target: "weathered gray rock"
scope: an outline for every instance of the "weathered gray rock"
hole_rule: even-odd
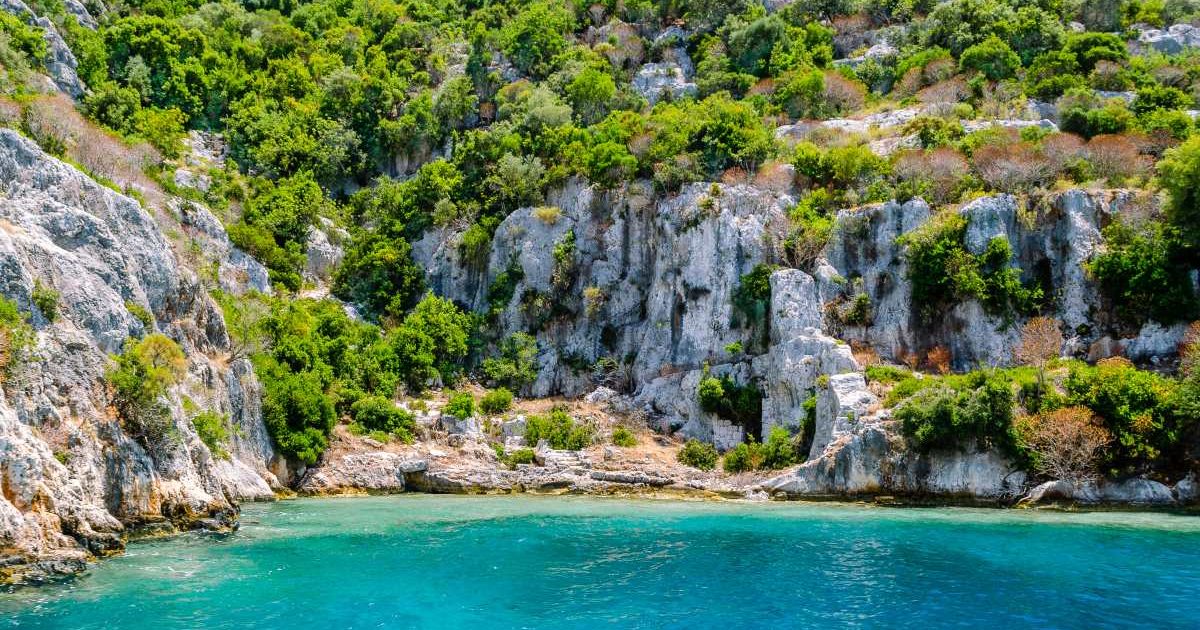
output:
[[[910,304],[911,289],[903,250],[896,238],[921,226],[929,216],[928,206],[916,199],[905,204],[880,204],[838,213],[838,226],[825,252],[828,268],[818,265],[822,299],[828,301],[844,291],[845,278],[859,278],[872,306],[873,320],[870,326],[846,326],[842,332],[845,339],[865,343],[887,359],[898,362],[910,353],[922,357],[932,346],[941,345],[952,351],[957,369],[1010,363],[1021,326],[985,312],[979,303],[968,302],[957,305],[937,320],[923,322],[918,305]],[[1104,246],[1100,228],[1108,223],[1111,215],[1134,203],[1133,194],[1125,191],[1087,191],[1075,189],[1056,194],[1038,204],[1036,220],[1021,219],[1027,211],[1014,196],[1002,195],[979,198],[957,210],[967,221],[965,244],[972,253],[981,254],[993,238],[1006,238],[1013,252],[1013,264],[1023,269],[1023,279],[1031,281],[1036,270],[1042,269],[1055,291],[1054,316],[1063,323],[1065,335],[1084,330],[1084,336],[1072,342],[1073,347],[1085,348],[1101,335],[1100,329],[1109,323],[1097,307],[1101,299],[1095,284],[1088,276],[1083,265]],[[1150,331],[1139,349],[1164,349],[1172,336]]]
[[[911,450],[897,434],[893,423],[870,420],[852,432],[844,434],[828,445],[820,456],[762,483],[763,490],[795,496],[840,496],[861,494],[930,495],[954,496],[1000,501],[1015,498],[1023,492],[1025,475],[993,451],[964,451],[921,455]]]
[[[31,571],[57,570],[91,554],[121,548],[124,524],[163,521],[177,527],[228,525],[236,500],[267,498],[279,481],[268,469],[274,454],[261,420],[257,382],[245,361],[224,364],[229,342],[219,308],[211,301],[195,273],[180,261],[155,220],[135,201],[98,184],[12,131],[0,128],[0,218],[0,293],[34,315],[37,361],[26,363],[13,376],[0,403],[0,475],[7,489],[0,501],[0,544],[27,561],[22,571],[5,570],[11,579],[29,578]],[[165,398],[173,426],[164,440],[135,439],[111,412],[103,378],[112,353],[120,352],[127,338],[153,331],[162,332],[179,343],[188,357],[187,377]],[[186,396],[196,408],[223,413],[230,421],[230,460],[217,460],[197,436],[183,403]],[[32,306],[31,293],[36,281],[61,293],[53,323]],[[152,314],[148,327],[128,310],[127,303],[138,304]]]
[[[310,226],[306,245],[305,277],[315,282],[328,282],[331,278],[333,271],[341,262],[344,257],[344,252],[339,243],[347,241],[349,236],[345,231],[337,227],[327,218],[321,216],[322,227]]]
[[[309,494],[333,494],[356,491],[379,492],[403,492],[406,486],[406,475],[424,472],[428,467],[426,460],[406,458],[398,454],[385,451],[376,451],[333,456],[328,461],[308,470],[297,486],[299,492]]]
[[[1174,489],[1175,499],[1182,504],[1190,504],[1200,501],[1200,475],[1193,473],[1176,483]]]
[[[1200,28],[1190,24],[1175,24],[1164,30],[1158,29],[1148,29],[1141,32],[1138,37],[1138,43],[1151,48],[1156,51],[1169,55],[1178,54],[1189,48],[1200,46]]]
[[[1045,482],[1032,489],[1021,501],[1032,504],[1055,501],[1066,501],[1084,504],[1154,505],[1159,506],[1176,504],[1176,497],[1170,488],[1158,482],[1141,478],[1135,478],[1122,481],[1114,481],[1102,480],[1098,481],[1074,482],[1059,480]]]
[[[653,105],[663,98],[675,100],[687,97],[695,97],[698,92],[696,84],[687,79],[687,74],[682,66],[677,62],[647,63],[638,70],[632,81],[633,90]]]
[[[972,133],[993,127],[997,127],[1015,129],[1021,129],[1033,127],[1046,130],[1052,132],[1057,132],[1058,128],[1057,124],[1051,120],[1044,118],[1034,120],[1014,119],[978,120],[962,121],[961,125],[965,133]]]

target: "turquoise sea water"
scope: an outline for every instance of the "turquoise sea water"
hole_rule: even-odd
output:
[[[856,627],[919,628],[1200,628],[1200,517],[1147,513],[1072,514],[972,509],[895,509],[823,504],[739,504],[558,497],[472,497],[412,495],[395,497],[301,500],[245,506],[241,531],[227,536],[191,535],[132,544],[125,555],[98,563],[85,575],[64,585],[0,593],[0,628],[406,628],[811,628]]]

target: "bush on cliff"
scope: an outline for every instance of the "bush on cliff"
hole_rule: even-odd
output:
[[[1112,434],[1113,440],[1102,461],[1102,471],[1114,475],[1144,472],[1154,467],[1178,467],[1183,455],[1180,451],[1182,439],[1196,422],[1194,417],[1179,413],[1180,389],[1178,382],[1146,370],[1139,370],[1124,358],[1103,359],[1094,366],[1073,364],[1063,385],[1071,403],[1086,407],[1099,416],[1105,429]]]
[[[31,358],[31,352],[36,340],[36,333],[13,301],[6,298],[0,297],[0,374],[7,378],[12,375]]]
[[[719,455],[714,446],[695,439],[689,439],[677,454],[678,461],[685,465],[707,471],[715,469]]]
[[[170,410],[163,399],[168,389],[179,381],[186,372],[186,360],[182,349],[171,339],[161,334],[152,334],[136,341],[129,339],[126,351],[114,358],[115,364],[106,374],[114,406],[123,421],[132,434],[141,438],[151,447],[173,438],[176,433]]]
[[[414,416],[409,412],[400,408],[390,399],[380,396],[367,396],[355,401],[351,407],[351,415],[354,421],[368,431],[380,431],[394,435],[405,441],[410,441],[415,427]]]
[[[1021,456],[1013,430],[1014,400],[1011,381],[1002,374],[991,371],[981,371],[967,375],[954,387],[940,383],[921,389],[895,408],[893,415],[900,422],[903,433],[910,438],[915,448],[923,452],[964,448],[997,448],[1013,456]]]
[[[480,398],[480,408],[482,412],[491,415],[497,415],[509,410],[512,406],[513,400],[513,394],[506,388],[501,387],[490,391]]]

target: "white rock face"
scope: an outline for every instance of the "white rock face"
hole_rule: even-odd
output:
[[[38,360],[18,369],[0,402],[0,475],[6,490],[0,501],[0,547],[21,561],[0,572],[0,578],[60,571],[77,565],[86,555],[120,547],[126,524],[170,521],[181,528],[227,521],[235,512],[235,501],[272,497],[271,486],[280,483],[267,469],[275,456],[261,419],[258,383],[245,360],[223,365],[228,339],[219,308],[208,298],[195,272],[182,265],[154,219],[134,200],[103,187],[9,129],[0,132],[0,293],[34,315]],[[127,338],[155,331],[162,332],[179,343],[189,358],[187,378],[170,392],[168,401],[176,437],[151,446],[131,437],[110,410],[104,375],[110,364],[109,354],[119,352]],[[229,416],[231,460],[217,460],[198,437],[182,404],[186,396],[197,407]],[[61,293],[53,323],[32,306],[31,293],[36,281]],[[126,308],[129,302],[152,313],[151,331]]]
[[[395,453],[381,451],[377,452],[352,453],[333,457],[331,461],[319,467],[310,468],[297,486],[299,492],[307,494],[331,494],[349,490],[375,492],[400,492],[404,490],[406,475],[425,470],[427,466],[425,461],[405,458]]]
[[[686,97],[695,97],[698,92],[696,84],[688,80],[688,74],[679,63],[670,62],[644,64],[638,71],[632,81],[633,90],[647,100],[652,106],[662,99],[675,100]]]
[[[340,244],[349,240],[349,234],[339,228],[330,220],[321,216],[321,229],[314,226],[309,227],[306,245],[306,259],[304,273],[306,279],[320,283],[328,283],[331,279],[333,271],[341,262],[344,257],[344,252]]]
[[[31,25],[43,30],[43,37],[46,43],[47,56],[43,63],[47,72],[57,88],[73,98],[78,99],[86,93],[87,88],[77,74],[78,61],[52,22],[46,17],[39,17],[21,0],[0,0],[0,9],[16,16]],[[81,24],[94,28],[96,24],[78,2],[68,2],[66,6],[72,12],[81,10],[91,24],[84,23],[81,19]]]
[[[1024,489],[1025,475],[992,451],[965,451],[922,455],[907,449],[893,422],[869,418],[853,431],[842,435],[827,446],[822,454],[763,483],[763,490],[795,496],[837,496],[861,494],[877,494],[940,495],[992,500],[1008,500],[1020,496]],[[822,429],[818,414],[818,433]]]
[[[838,213],[838,226],[826,250],[826,260],[818,265],[822,299],[828,301],[842,291],[847,278],[861,278],[861,285],[870,298],[874,317],[870,326],[845,326],[843,338],[867,344],[887,360],[899,362],[910,353],[922,356],[936,344],[952,351],[957,370],[980,365],[1008,365],[1018,339],[1021,321],[1007,322],[1001,317],[986,313],[980,304],[973,302],[960,303],[934,321],[922,322],[919,305],[911,304],[911,289],[903,250],[896,239],[928,221],[929,207],[917,198],[905,204],[879,204]],[[1022,218],[1025,211],[1014,196],[1000,195],[976,199],[956,211],[967,219],[966,246],[974,254],[982,253],[993,238],[1006,238],[1013,252],[1013,264],[1021,268],[1026,281],[1043,273],[1054,289],[1054,316],[1063,323],[1065,337],[1082,334],[1074,343],[1084,348],[1099,336],[1097,324],[1108,325],[1096,307],[1101,303],[1098,289],[1083,267],[1102,247],[1101,226],[1134,201],[1132,194],[1124,191],[1085,191],[1076,189],[1057,194],[1039,206],[1033,221]],[[1166,349],[1175,332],[1164,334],[1151,329],[1136,348],[1141,352]]]
[[[1055,501],[1066,501],[1084,504],[1154,505],[1159,506],[1170,505],[1177,502],[1176,497],[1170,488],[1156,481],[1138,478],[1121,481],[1109,481],[1105,480],[1076,483],[1061,480],[1045,482],[1033,488],[1022,501],[1028,503],[1039,503]]]
[[[1156,29],[1149,29],[1142,31],[1138,38],[1138,42],[1159,52],[1169,55],[1178,54],[1189,48],[1200,46],[1200,29],[1190,24],[1175,24],[1164,30]]]

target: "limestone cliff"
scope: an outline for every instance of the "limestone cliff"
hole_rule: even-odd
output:
[[[87,556],[118,550],[131,526],[185,527],[227,527],[239,501],[271,497],[276,477],[268,470],[275,455],[261,419],[258,384],[247,360],[228,360],[229,341],[220,310],[208,296],[208,284],[218,281],[202,276],[177,255],[163,225],[135,200],[109,189],[46,153],[14,131],[0,128],[0,293],[31,315],[36,335],[35,357],[12,373],[0,399],[0,563],[0,572],[39,574],[76,570]],[[128,338],[158,331],[178,342],[188,357],[187,377],[168,394],[173,434],[162,444],[149,445],[131,436],[110,407],[104,374]],[[266,272],[228,245],[219,224],[196,228],[198,207],[185,212],[193,225],[173,224],[217,256],[225,288],[235,288]],[[203,409],[226,415],[232,429],[229,459],[216,458],[200,440],[189,419]],[[31,302],[35,284],[59,292],[57,315],[51,318]]]

